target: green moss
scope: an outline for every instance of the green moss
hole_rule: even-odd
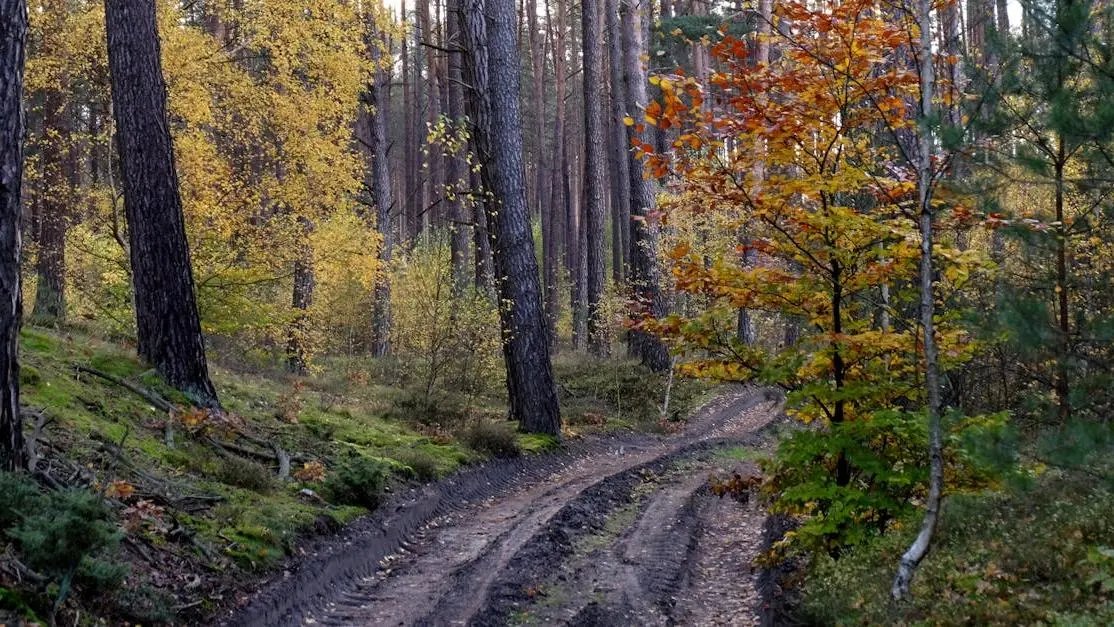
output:
[[[524,453],[531,454],[554,450],[560,447],[560,443],[558,439],[552,436],[543,434],[527,434],[519,433],[517,436],[519,447]]]

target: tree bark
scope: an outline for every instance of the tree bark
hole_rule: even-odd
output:
[[[560,414],[550,358],[536,262],[526,203],[519,97],[520,84],[516,41],[514,0],[464,0],[461,30],[467,49],[465,68],[469,84],[473,90],[470,100],[478,150],[485,186],[495,199],[486,206],[501,305],[500,312],[511,419],[516,420],[524,432],[560,435]]]
[[[920,530],[913,543],[901,558],[891,591],[894,598],[900,600],[906,596],[915,570],[929,549],[938,520],[943,490],[943,449],[940,419],[941,401],[937,348],[934,333],[935,296],[933,282],[934,271],[933,262],[934,243],[932,195],[933,169],[932,161],[933,138],[928,126],[920,128],[917,170],[918,180],[919,226],[921,234],[920,311],[923,335],[925,379],[929,428],[930,477],[925,516]],[[935,83],[931,37],[932,0],[917,0],[917,12],[920,34],[918,57],[920,61],[921,117],[929,121],[933,115]]]
[[[668,312],[660,284],[660,271],[657,258],[657,230],[650,220],[650,214],[655,205],[653,189],[644,176],[642,162],[635,157],[633,151],[628,151],[632,230],[630,255],[631,265],[631,281],[637,300],[650,316],[663,317]],[[644,0],[622,0],[622,29],[625,73],[624,80],[628,114],[636,119],[637,124],[629,128],[627,146],[633,137],[645,134],[639,132],[647,102],[645,73],[642,68],[641,56],[644,51],[639,13]],[[642,331],[633,331],[631,335],[631,350],[645,365],[655,372],[665,371],[670,365],[668,351],[660,340]]]
[[[302,240],[297,244],[300,248],[298,258],[294,261],[292,300],[292,306],[295,312],[295,317],[289,333],[287,351],[287,369],[298,376],[308,374],[309,359],[306,345],[309,328],[309,318],[308,311],[312,306],[316,283],[313,264],[313,249],[309,239],[313,231],[313,224],[307,219],[300,216],[299,221],[303,228]]]
[[[585,245],[588,349],[591,354],[599,356],[607,355],[609,350],[606,326],[601,309],[605,279],[604,238],[605,214],[604,185],[604,152],[605,148],[601,89],[604,83],[603,72],[603,30],[600,18],[600,0],[584,0],[582,4],[584,113],[586,142],[585,147]]]
[[[390,266],[393,253],[394,236],[391,220],[392,200],[388,159],[388,132],[389,104],[388,91],[390,79],[389,69],[378,67],[367,89],[368,131],[367,143],[371,158],[369,187],[375,207],[376,227],[381,239],[378,255],[379,268],[374,295],[374,307],[372,325],[372,351],[374,356],[381,357],[388,355],[391,324]],[[382,35],[373,31],[371,46],[378,46]],[[373,59],[377,64],[381,63],[380,53],[374,48],[372,52]]]
[[[624,122],[626,106],[626,96],[623,81],[623,54],[618,12],[618,0],[606,0],[606,24],[609,49],[609,65],[611,117],[610,129],[612,134],[613,151],[612,160],[613,164],[611,185],[613,226],[616,235],[614,256],[616,283],[622,282],[626,278],[631,234],[630,215],[629,155],[630,147]]]
[[[454,293],[460,295],[468,284],[468,271],[469,235],[462,192],[468,177],[468,169],[461,151],[457,151],[448,157],[447,168],[447,187],[451,187],[449,205],[451,239],[450,246],[453,263]],[[447,0],[447,67],[448,117],[455,124],[464,119],[462,60],[459,26],[460,0]]]
[[[564,226],[566,219],[568,168],[566,149],[566,91],[566,62],[567,58],[565,24],[566,4],[564,0],[558,0],[557,7],[558,16],[555,21],[549,13],[547,1],[547,24],[554,38],[555,116],[552,168],[550,178],[551,196],[549,205],[546,209],[549,217],[549,232],[544,235],[545,245],[544,251],[545,297],[546,316],[551,346],[556,344],[556,325],[560,315],[561,297],[559,291],[559,280],[561,260],[561,243],[564,238]]]
[[[167,117],[166,92],[161,65],[154,0],[107,0],[105,5],[109,63],[131,257],[139,355],[153,365],[166,380],[203,406],[220,407],[215,390],[209,379],[172,144]]]
[[[22,105],[25,47],[28,20],[25,0],[0,0],[0,304],[0,377],[0,470],[15,471],[24,469],[25,456],[19,398],[19,336],[22,312],[20,272],[21,239],[20,235],[24,124]]]

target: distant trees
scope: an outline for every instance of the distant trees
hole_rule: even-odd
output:
[[[0,470],[18,470],[24,467],[24,449],[20,409],[18,348],[22,309],[20,266],[21,256],[21,191],[22,187],[24,118],[22,108],[27,8],[24,0],[0,0]]]
[[[495,261],[496,282],[501,301],[500,311],[511,418],[518,421],[524,432],[560,434],[560,418],[556,386],[553,378],[536,261],[527,212],[519,99],[519,76],[515,27],[515,0],[461,0],[461,33],[465,48],[465,74],[470,88],[469,101],[484,187],[493,196],[485,204],[490,241]]]
[[[220,405],[209,376],[195,292],[166,105],[167,94],[162,69],[154,0],[108,0],[105,4],[106,26],[110,73],[131,258],[139,355],[153,365],[170,384],[184,391],[202,405],[214,407]]]

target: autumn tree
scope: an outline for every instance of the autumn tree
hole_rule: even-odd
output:
[[[538,269],[529,225],[525,193],[525,177],[519,107],[519,76],[515,28],[515,3],[511,0],[463,0],[461,4],[461,32],[466,51],[465,74],[471,89],[469,101],[484,185],[492,197],[485,204],[490,241],[495,261],[496,281],[501,300],[500,312],[511,419],[518,421],[523,432],[560,434],[560,418],[538,279]]]
[[[156,367],[169,383],[189,394],[196,402],[208,406],[218,406],[217,394],[209,378],[187,242],[173,149],[167,117],[166,88],[163,77],[154,0],[108,0],[105,9],[111,81],[127,221],[135,303],[139,355]]]
[[[799,2],[778,3],[775,13],[798,27],[771,35],[783,53],[778,62],[756,67],[750,62],[753,43],[726,35],[709,50],[720,67],[706,88],[695,78],[656,77],[663,98],[647,107],[644,120],[679,133],[669,152],[657,153],[643,141],[635,149],[649,155],[650,172],[672,183],[662,209],[670,225],[700,225],[666,251],[677,290],[709,304],[702,311],[659,318],[646,326],[693,356],[682,368],[692,374],[734,381],[758,381],[786,388],[789,412],[803,422],[824,425],[787,438],[769,467],[771,490],[778,495],[774,510],[802,516],[805,522],[794,534],[794,544],[831,552],[883,530],[893,517],[912,511],[912,502],[926,487],[929,431],[919,410],[929,395],[919,378],[926,360],[936,359],[915,322],[880,328],[875,321],[875,295],[884,284],[912,284],[919,271],[930,280],[924,298],[932,300],[932,271],[941,271],[948,290],[964,284],[976,266],[977,254],[922,242],[914,219],[924,220],[917,177],[928,162],[906,160],[896,136],[917,127],[919,84],[917,71],[891,59],[908,40],[908,23],[888,21],[870,10],[866,1],[813,7]],[[795,343],[773,338],[750,344],[736,334],[736,312],[741,309],[807,322]],[[963,328],[942,324],[929,339],[940,342],[944,368],[968,359],[973,348]],[[890,303],[894,313],[924,305],[919,290],[905,290]],[[937,266],[921,257],[932,252],[949,262]],[[732,236],[746,226],[751,237],[742,245]],[[704,105],[711,99],[724,103],[723,112]],[[755,248],[757,262],[748,261],[744,248]]]
[[[0,298],[4,304],[0,311],[0,336],[4,345],[0,352],[0,470],[14,471],[24,468],[24,453],[22,423],[20,411],[18,346],[22,309],[20,266],[21,246],[20,232],[24,121],[22,106],[27,10],[24,0],[0,0],[0,130]]]

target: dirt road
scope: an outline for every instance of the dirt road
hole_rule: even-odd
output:
[[[626,434],[579,443],[562,453],[495,463],[396,498],[388,506],[317,549],[226,621],[234,625],[500,625],[504,624],[583,625],[758,625],[758,595],[750,562],[759,550],[764,519],[761,509],[712,496],[707,487],[708,473],[729,472],[748,463],[722,453],[761,446],[767,439],[759,432],[779,414],[778,400],[763,390],[739,389],[722,394],[694,414],[681,434],[668,437]]]

